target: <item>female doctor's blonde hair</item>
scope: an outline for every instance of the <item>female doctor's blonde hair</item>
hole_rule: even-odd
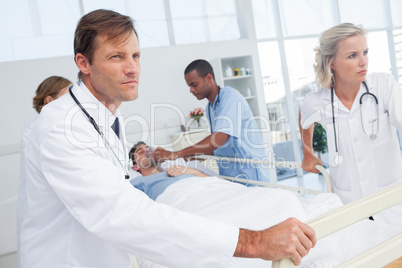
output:
[[[366,35],[367,31],[360,25],[355,25],[351,23],[342,23],[327,30],[322,33],[320,37],[320,45],[314,49],[315,53],[315,62],[314,67],[316,75],[316,81],[319,87],[324,88],[330,88],[335,83],[331,69],[331,65],[336,56],[340,42],[349,37],[360,35]]]

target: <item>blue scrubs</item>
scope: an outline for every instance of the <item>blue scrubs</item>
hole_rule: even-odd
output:
[[[217,156],[253,159],[267,159],[267,155],[263,143],[259,128],[250,108],[247,102],[241,94],[236,90],[230,87],[225,87],[220,89],[216,97],[213,105],[207,104],[206,111],[212,132],[221,132],[230,136],[224,145],[213,152]],[[263,167],[257,164],[248,164],[225,161],[218,161],[219,170],[221,175],[250,179],[260,181],[269,182],[269,171],[268,167]]]

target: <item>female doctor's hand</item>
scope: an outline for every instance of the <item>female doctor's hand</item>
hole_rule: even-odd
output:
[[[304,171],[312,173],[319,173],[319,171],[314,167],[317,165],[322,165],[322,161],[318,158],[312,153],[303,151],[304,155],[304,158],[302,162],[302,166],[301,166]]]

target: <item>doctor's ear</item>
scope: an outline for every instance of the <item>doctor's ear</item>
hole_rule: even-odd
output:
[[[44,101],[45,105],[55,100],[54,98],[49,95],[45,97]]]
[[[77,55],[75,57],[75,61],[77,66],[80,70],[82,73],[87,74],[89,73],[90,67],[89,61],[83,54],[79,53],[77,53]]]

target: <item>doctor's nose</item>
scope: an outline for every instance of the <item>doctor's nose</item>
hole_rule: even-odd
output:
[[[368,63],[368,57],[366,56],[361,56],[360,58],[359,65],[362,67],[367,67]]]
[[[131,74],[135,74],[139,72],[140,70],[140,63],[135,59],[129,58],[131,59],[126,60],[125,67],[125,73],[129,75]]]

